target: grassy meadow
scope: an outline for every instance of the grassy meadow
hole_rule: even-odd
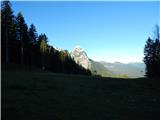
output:
[[[160,118],[160,85],[153,79],[148,79],[144,78],[134,79],[106,78],[91,76],[71,75],[57,74],[46,72],[21,71],[15,70],[16,71],[10,70],[2,70],[2,76],[1,87],[2,95],[1,93],[2,101],[2,120],[152,120]]]

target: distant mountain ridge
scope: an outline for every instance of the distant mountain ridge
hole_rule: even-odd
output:
[[[99,62],[95,61],[90,59],[91,65],[91,69],[90,69],[93,75],[100,75],[104,77],[115,77],[115,76],[112,71],[111,71],[104,67],[104,65]]]
[[[128,76],[128,77],[135,78],[140,77],[144,77],[145,73],[145,64],[141,62],[137,62],[125,63],[127,64],[118,62],[112,63],[101,61],[100,63],[104,65],[104,67],[108,69],[114,73],[114,74],[118,74],[120,75],[124,74]]]

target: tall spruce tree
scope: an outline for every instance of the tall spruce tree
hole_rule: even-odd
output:
[[[36,29],[36,27],[32,24],[31,23],[29,30],[29,37],[33,45],[37,44],[37,39],[38,35]]]
[[[153,39],[149,38],[148,39],[145,46],[144,51],[144,62],[146,65],[146,76],[149,77],[160,77],[160,45],[159,28],[156,24],[154,35],[154,38]]]
[[[11,52],[14,48],[13,47],[15,46],[14,42],[15,44],[16,36],[16,27],[15,16],[13,14],[13,10],[11,9],[11,5],[9,1],[3,1],[1,4],[1,21],[2,33],[1,31],[2,39],[2,62],[6,62],[6,63],[10,62]]]
[[[30,66],[34,66],[35,63],[36,65],[37,59],[38,58],[36,58],[38,54],[37,46],[38,44],[37,43],[38,35],[36,29],[36,27],[32,24],[31,23],[29,30],[29,40],[30,38],[29,43],[30,41],[29,46],[29,52],[30,62]]]
[[[48,43],[47,39],[48,39],[46,35],[44,34],[40,34],[38,38],[39,47],[41,55],[41,58],[42,70],[45,70],[45,62],[46,64],[45,59],[45,58],[47,50],[47,41]]]
[[[20,40],[21,44],[21,64],[24,64],[24,58],[27,58],[27,52],[30,41],[28,40],[30,40],[29,37],[28,32],[28,28],[27,24],[26,24],[23,16],[21,12],[19,12],[17,16],[17,27],[18,39]]]

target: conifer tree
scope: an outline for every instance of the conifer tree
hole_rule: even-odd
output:
[[[158,26],[154,27],[156,28],[154,34],[155,34],[154,39],[148,38],[147,42],[146,43],[144,50],[144,62],[146,65],[146,76],[149,77],[160,77],[160,45],[159,28]]]
[[[42,69],[45,70],[45,58],[47,50],[47,39],[48,39],[46,35],[44,34],[40,34],[42,35],[39,35],[38,41],[41,55],[41,59]]]
[[[29,51],[27,51],[29,46],[30,40],[29,42],[28,28],[27,24],[26,24],[23,16],[21,12],[19,12],[17,16],[17,28],[18,40],[20,40],[21,44],[21,62],[22,66],[24,62],[24,57],[27,57],[27,52]]]
[[[1,36],[2,34],[2,44],[1,42],[2,46],[2,59],[3,63],[5,61],[6,63],[10,62],[10,58],[11,54],[10,56],[12,49],[13,49],[16,38],[16,27],[15,16],[13,14],[13,10],[11,9],[11,5],[9,1],[3,1],[1,4],[1,19],[2,31]]]
[[[37,34],[36,27],[32,24],[31,23],[29,30],[29,36],[31,41],[33,45],[37,44],[37,39],[38,35]]]

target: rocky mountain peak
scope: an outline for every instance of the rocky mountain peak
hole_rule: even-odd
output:
[[[73,51],[84,52],[83,48],[82,48],[78,45],[74,47]]]
[[[90,69],[91,65],[90,61],[86,53],[83,48],[82,49],[79,45],[75,47],[71,53],[71,57],[75,60],[76,63],[80,65],[86,69]]]

